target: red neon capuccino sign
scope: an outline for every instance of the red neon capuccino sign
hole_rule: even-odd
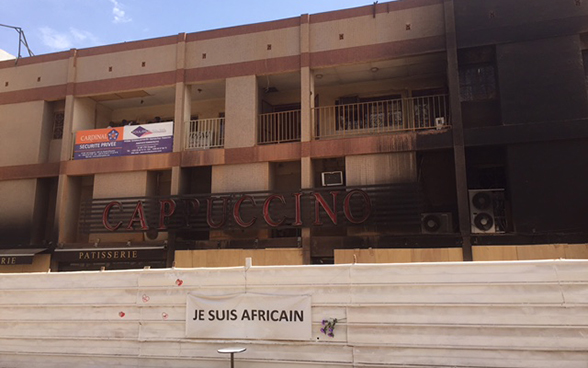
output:
[[[239,228],[245,229],[261,223],[274,229],[285,224],[287,220],[287,215],[275,215],[280,210],[286,210],[289,202],[295,218],[290,219],[289,225],[298,227],[309,226],[320,226],[324,224],[322,213],[326,214],[326,221],[330,221],[334,225],[339,225],[342,219],[337,208],[342,207],[342,216],[349,224],[358,225],[364,223],[369,219],[372,213],[372,204],[368,193],[359,189],[354,189],[349,191],[330,191],[328,197],[319,192],[304,193],[300,192],[294,193],[289,198],[282,194],[271,194],[261,199],[245,194],[236,197],[222,196],[210,196],[200,200],[195,198],[173,199],[158,199],[158,214],[156,223],[150,223],[145,213],[144,200],[138,200],[132,213],[125,217],[125,220],[111,221],[112,214],[115,210],[124,216],[123,206],[121,202],[115,200],[108,203],[104,208],[102,214],[102,223],[105,229],[113,232],[118,230],[135,231],[145,231],[152,228],[162,231],[171,230],[175,227],[170,225],[174,216],[183,216],[186,220],[192,215],[198,215],[205,216],[207,226],[211,229],[222,229],[229,222],[229,216]],[[311,223],[303,223],[303,196],[310,196],[314,203]],[[361,203],[361,211],[353,211],[351,202]],[[179,206],[178,201],[182,201],[183,214],[178,213]],[[242,209],[246,204],[249,209],[246,215]],[[190,226],[190,224],[184,220],[184,226]],[[207,212],[200,214],[201,209]],[[237,200],[231,201],[232,197]]]

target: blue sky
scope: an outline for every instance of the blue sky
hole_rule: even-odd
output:
[[[327,11],[366,5],[371,5],[373,1],[357,0],[183,0],[156,1],[152,0],[0,0],[0,24],[21,27],[24,31],[30,48],[36,55],[78,48],[78,49],[101,45],[173,35],[183,32],[187,33],[286,18],[300,15],[306,13],[312,14]],[[0,27],[0,48],[14,55],[18,53],[18,33],[12,29]],[[28,56],[27,51],[23,49],[20,55]]]

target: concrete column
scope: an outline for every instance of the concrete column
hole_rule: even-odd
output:
[[[80,200],[81,182],[81,178],[77,177],[70,177],[66,175],[59,175],[56,208],[56,225],[58,228],[58,243],[72,243],[77,241],[77,230]]]
[[[313,112],[315,96],[314,83],[314,77],[313,73],[310,69],[310,32],[309,15],[304,13],[301,17],[300,32],[301,83],[301,141],[306,142],[311,141],[313,137],[314,125]]]
[[[181,152],[185,146],[187,131],[187,124],[189,123],[191,114],[191,86],[190,86],[182,82],[176,83],[175,98],[174,121],[174,137],[173,152]]]
[[[259,106],[259,96],[256,75],[230,78],[226,79],[226,105],[225,128],[225,148],[254,147],[257,142],[257,122]]]
[[[445,0],[444,7],[447,56],[447,75],[450,99],[450,106],[452,117],[452,131],[454,150],[458,212],[460,232],[462,236],[462,249],[464,261],[473,261],[471,238],[471,230],[469,208],[469,199],[466,168],[464,134],[461,109],[459,79],[455,17],[453,0]]]
[[[312,160],[310,157],[301,157],[301,188],[305,189],[314,188],[314,170]],[[312,241],[311,232],[311,228],[302,228],[301,235],[302,240],[303,260],[304,264],[311,264],[311,245]]]
[[[313,112],[315,97],[314,80],[314,76],[309,67],[303,67],[301,70],[301,142],[308,142],[313,139],[314,125],[314,121]]]

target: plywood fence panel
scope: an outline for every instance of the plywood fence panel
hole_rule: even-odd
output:
[[[265,249],[221,249],[176,251],[175,258],[175,266],[187,268],[192,267],[236,267],[244,265],[246,258],[251,258],[254,265],[259,266],[286,265],[303,265],[303,254],[301,248],[283,248],[277,249],[267,248]]]
[[[588,244],[545,244],[541,245],[517,245],[495,246],[473,246],[473,257],[474,261],[489,261],[512,260],[529,260],[552,259],[588,259]]]
[[[586,368],[588,351],[588,261],[549,260],[545,261],[378,264],[343,264],[327,266],[263,266],[223,268],[181,268],[152,270],[27,274],[0,274],[0,368],[34,367],[39,368],[69,367],[84,368],[111,367],[227,367],[230,357],[217,354],[217,348],[242,345],[248,351],[236,356],[236,365],[243,368],[360,367],[541,367]],[[244,292],[277,295],[310,295],[312,307],[312,333],[309,341],[245,340],[216,340],[185,337],[186,299],[189,293],[219,295]],[[322,319],[338,319],[333,338],[320,333]],[[270,262],[272,254],[265,252],[265,262]],[[371,259],[378,253],[365,252]],[[430,257],[432,253],[423,252],[422,258]]]
[[[402,263],[425,262],[452,262],[463,261],[462,248],[418,248],[396,249],[361,249],[336,249],[334,252],[336,264],[368,263]],[[518,245],[496,246],[472,246],[473,261],[493,261],[559,259],[588,259],[588,244],[547,244],[543,245]]]

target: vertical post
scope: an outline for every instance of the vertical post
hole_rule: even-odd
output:
[[[462,237],[462,252],[464,261],[472,261],[473,259],[471,243],[469,205],[466,169],[465,149],[459,85],[459,77],[455,17],[453,0],[445,0],[444,6],[445,16],[446,50],[447,48],[447,73],[452,121],[453,144],[455,165],[456,185],[460,232]]]

